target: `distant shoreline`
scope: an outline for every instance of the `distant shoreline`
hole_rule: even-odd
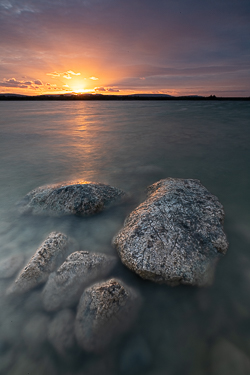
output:
[[[250,101],[250,97],[217,97],[213,95],[207,97],[203,96],[178,96],[146,94],[122,95],[107,95],[93,94],[71,95],[67,94],[57,95],[48,95],[30,96],[14,94],[0,94],[0,101],[78,101],[84,101],[131,101],[171,101],[176,100],[199,101],[238,101]]]

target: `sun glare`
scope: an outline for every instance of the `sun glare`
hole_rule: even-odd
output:
[[[84,88],[83,84],[79,82],[80,83],[76,83],[72,85],[70,85],[70,87],[74,92],[78,93],[86,91],[84,89]]]

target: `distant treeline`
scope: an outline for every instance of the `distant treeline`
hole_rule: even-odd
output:
[[[238,101],[240,100],[249,101],[250,97],[216,97],[215,95],[211,95],[207,97],[201,96],[171,96],[137,95],[93,95],[89,94],[77,95],[48,95],[30,96],[10,94],[0,94],[0,100],[7,101],[73,101],[77,100],[106,101],[149,101],[156,100],[154,101],[189,100],[193,101],[216,100],[233,100]]]

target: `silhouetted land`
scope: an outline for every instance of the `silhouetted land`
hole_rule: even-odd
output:
[[[74,100],[105,101],[133,101],[144,100],[142,101],[151,100],[165,100],[190,100],[194,101],[215,100],[219,101],[222,100],[232,100],[237,101],[241,100],[246,101],[250,101],[250,97],[216,97],[215,95],[211,95],[207,97],[203,96],[173,96],[161,94],[150,94],[116,95],[87,94],[78,94],[46,95],[30,96],[14,94],[0,94],[0,100],[5,101],[70,101]]]

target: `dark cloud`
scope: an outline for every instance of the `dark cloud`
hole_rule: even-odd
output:
[[[120,92],[120,90],[116,88],[110,88],[100,87],[96,87],[95,90],[97,92],[108,92],[115,93]]]
[[[95,91],[100,92],[106,92],[106,89],[103,87],[97,87],[96,86]]]
[[[112,92],[116,92],[116,93],[121,91],[119,89],[109,88],[105,91]]]
[[[39,88],[40,84],[41,85],[43,85],[43,84],[40,80],[30,81],[21,81],[14,79],[16,78],[11,78],[9,79],[5,79],[2,81],[0,81],[0,87],[5,87],[22,88]],[[35,86],[33,85],[39,85],[39,86]]]
[[[35,79],[34,84],[39,85],[43,85],[43,84],[40,80],[36,80]]]
[[[23,88],[28,88],[28,85],[24,83],[27,83],[25,82],[16,80],[15,78],[10,78],[12,79],[3,80],[5,81],[0,81],[0,86],[2,87],[6,87]]]

